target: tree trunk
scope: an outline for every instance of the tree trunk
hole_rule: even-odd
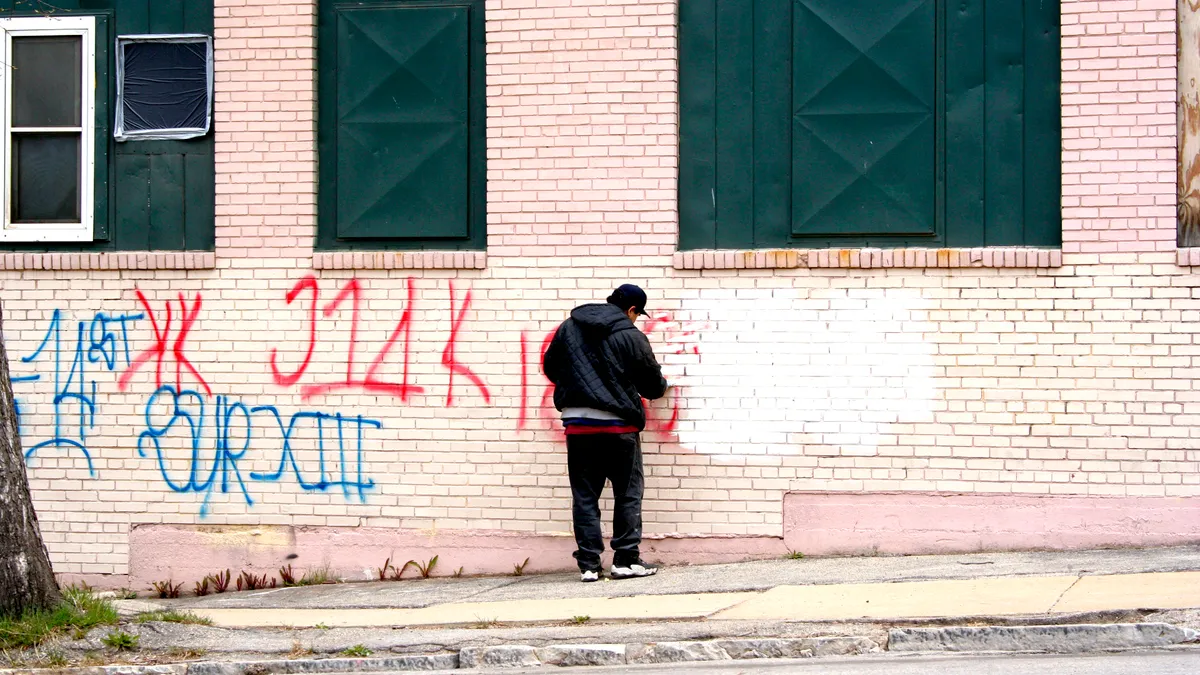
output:
[[[1200,0],[1178,0],[1178,153],[1178,229],[1177,244],[1182,247],[1200,246]]]
[[[2,332],[3,316],[0,307],[0,616],[18,616],[28,610],[51,608],[60,602],[61,598],[45,546],[42,540],[27,480],[24,457],[18,432],[14,397]]]

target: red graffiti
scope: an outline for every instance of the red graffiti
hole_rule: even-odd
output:
[[[520,374],[520,400],[518,422],[517,426],[518,430],[522,430],[526,428],[528,415],[527,407],[528,387],[528,338],[527,334],[523,331],[520,338],[521,367]]]
[[[144,350],[134,359],[118,381],[118,390],[126,391],[130,381],[143,365],[151,359],[155,359],[155,380],[156,388],[163,386],[162,370],[172,323],[171,300],[166,301],[165,312],[165,321],[161,330],[154,312],[145,296],[139,289],[135,288],[135,294],[150,320],[154,338],[154,344]],[[185,367],[210,396],[212,392],[208,384],[186,355],[184,348],[187,337],[197,319],[202,303],[200,293],[196,294],[190,309],[187,305],[185,295],[181,291],[178,296],[180,309],[180,327],[171,348],[171,354],[175,362],[175,383],[176,391],[182,391],[182,372]]]
[[[334,391],[355,390],[397,396],[406,403],[410,395],[423,392],[422,388],[408,383],[409,374],[412,315],[415,298],[415,290],[412,279],[408,279],[408,296],[405,311],[376,356],[368,366],[361,379],[356,379],[355,370],[361,312],[362,288],[357,279],[350,279],[344,285],[336,297],[324,306],[321,315],[328,318],[337,312],[346,299],[350,299],[351,322],[346,362],[346,376],[344,381],[309,384],[301,387],[301,399],[305,400]],[[281,379],[275,364],[275,353],[273,349],[271,366],[277,383],[288,387],[298,381],[308,367],[317,341],[316,312],[319,296],[319,288],[314,278],[311,283],[313,296],[310,311],[310,336],[308,349],[305,359],[296,373]],[[403,377],[401,384],[377,379],[377,374],[402,333],[404,338]],[[302,289],[310,285],[307,278],[297,283],[285,299],[290,303]]]
[[[455,288],[452,280],[450,284],[451,324],[450,334],[442,356],[442,364],[449,369],[449,376],[446,406],[450,408],[453,404],[454,384],[454,375],[459,374],[465,377],[478,388],[485,402],[490,404],[490,394],[484,382],[468,367],[457,361],[455,351],[459,331],[464,318],[469,308],[471,297],[470,289],[466,292],[462,304],[455,314]]]
[[[412,314],[415,301],[415,290],[414,281],[410,278],[407,282],[407,302],[400,320],[387,339],[384,346],[369,367],[364,377],[364,385],[368,391],[380,392],[398,396],[402,402],[407,402],[409,395],[423,393],[423,387],[408,384],[410,357]],[[403,371],[401,384],[377,381],[374,374],[381,366],[397,340],[402,330],[404,334]]]
[[[307,351],[303,361],[296,371],[289,375],[283,375],[277,365],[277,349],[271,349],[270,364],[275,383],[284,386],[290,386],[296,383],[310,364],[316,345],[317,319],[317,304],[319,289],[315,276],[309,274],[297,282],[285,297],[286,303],[290,305],[305,288],[311,290],[312,294],[309,316],[309,341]]]
[[[179,298],[181,309],[181,326],[171,350],[176,363],[176,391],[181,391],[181,369],[185,366],[203,387],[210,396],[213,392],[204,379],[183,352],[183,346],[189,332],[198,316],[202,301],[198,292],[195,296],[190,310],[186,307],[184,294],[180,291]]]

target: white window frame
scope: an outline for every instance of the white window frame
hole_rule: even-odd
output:
[[[95,115],[95,57],[96,19],[91,16],[0,17],[0,123],[3,171],[3,186],[0,191],[3,196],[2,221],[0,225],[0,242],[89,242],[94,240]],[[31,36],[82,36],[82,42],[82,120],[81,127],[29,128],[16,128],[21,131],[81,132],[79,189],[81,222],[75,223],[12,223],[12,112],[12,78],[10,74],[13,38]]]

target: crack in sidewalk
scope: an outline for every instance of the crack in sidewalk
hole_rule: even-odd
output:
[[[1080,575],[1074,580],[1070,586],[1063,590],[1052,604],[1047,611],[1047,613],[1053,613],[1055,609],[1059,604],[1065,595],[1083,579],[1085,575]]]

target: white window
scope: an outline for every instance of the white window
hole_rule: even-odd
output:
[[[95,144],[95,19],[91,17],[24,17],[0,19],[0,112],[3,118],[3,220],[0,224],[0,242],[81,242],[93,240]]]

